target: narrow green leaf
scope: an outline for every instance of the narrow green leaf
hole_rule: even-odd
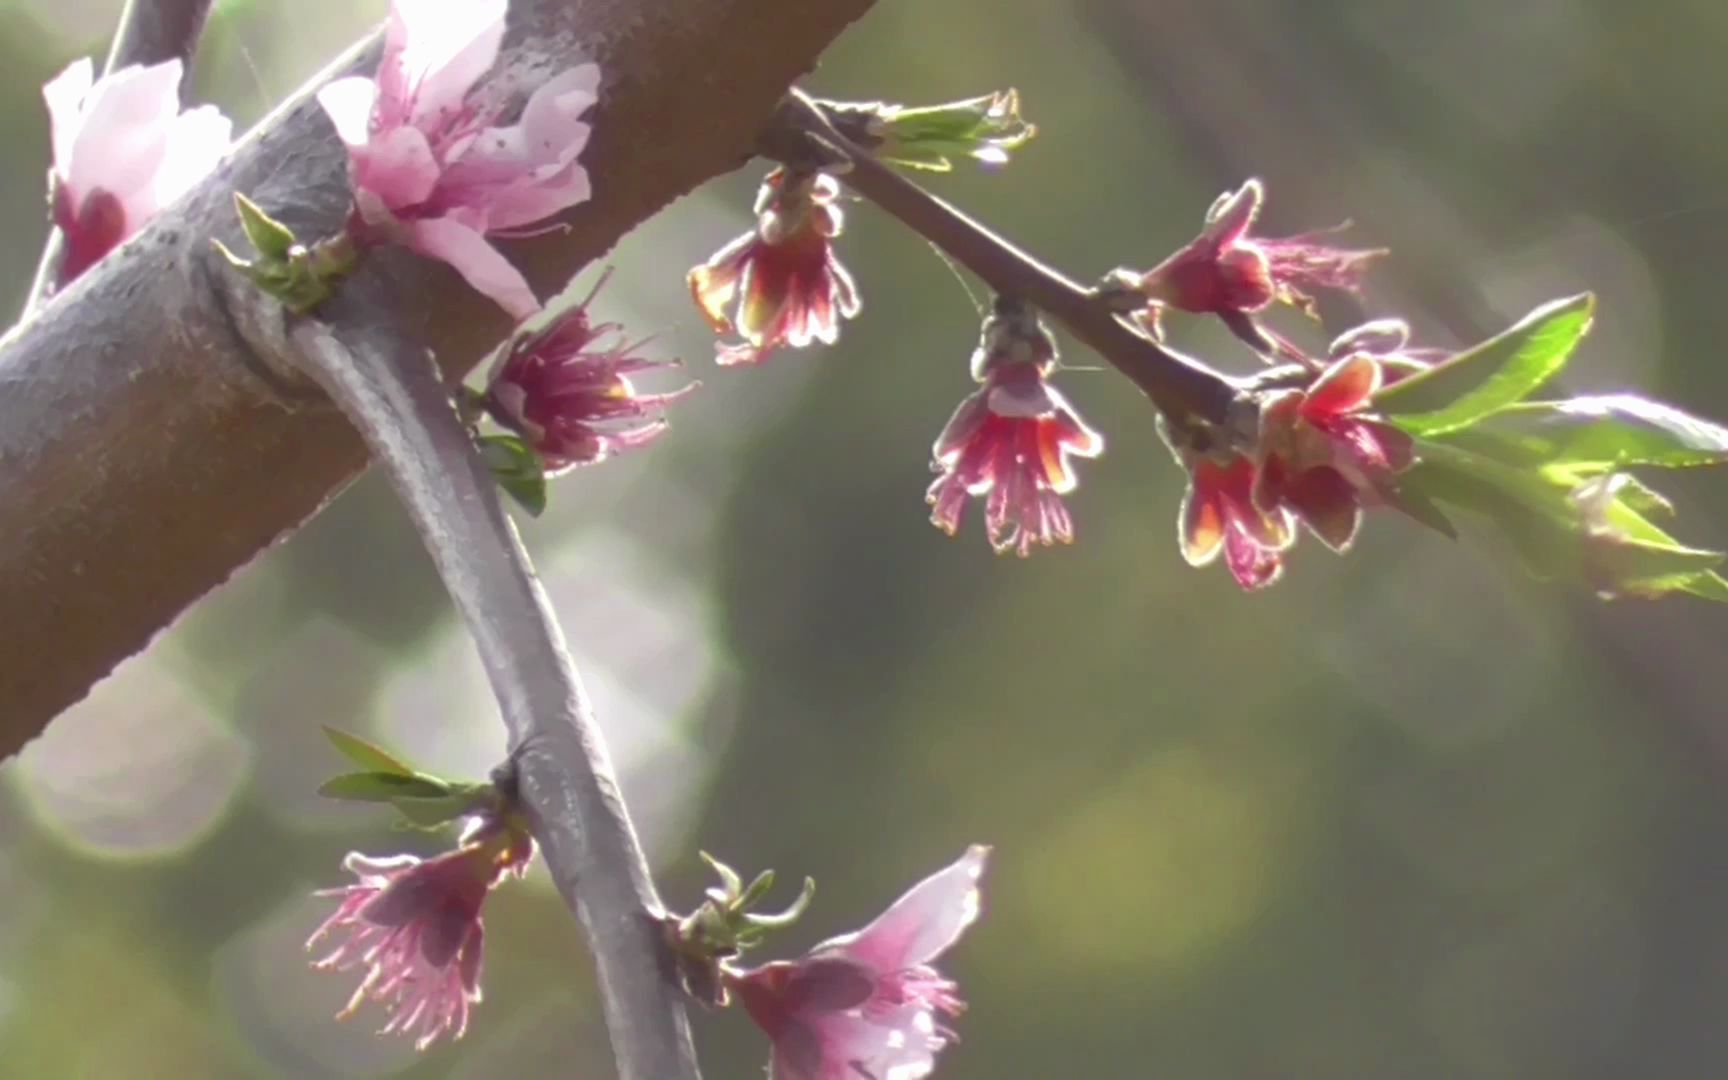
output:
[[[339,753],[368,772],[385,773],[406,777],[413,777],[419,775],[415,769],[379,746],[352,733],[327,725],[321,725],[323,733]]]
[[[1514,404],[1480,420],[1467,432],[1499,439],[1523,452],[1530,461],[1573,471],[1602,471],[1636,465],[1675,468],[1715,465],[1728,462],[1728,428],[1691,415],[1668,405],[1627,394],[1620,394]]]
[[[338,776],[322,784],[317,791],[320,795],[333,799],[367,802],[394,802],[401,798],[418,799],[442,798],[449,794],[450,788],[436,778],[383,772],[357,772]]]
[[[264,261],[273,262],[285,261],[298,240],[289,228],[269,216],[255,203],[242,193],[235,192],[234,199],[243,230]]]
[[[1587,293],[1541,306],[1508,330],[1425,371],[1387,386],[1375,394],[1374,407],[1412,435],[1429,437],[1469,426],[1487,415],[1525,398],[1561,369],[1590,326],[1594,308],[1594,296]]]
[[[456,790],[451,793],[435,797],[403,797],[390,800],[393,807],[409,824],[422,829],[438,827],[479,812],[490,805],[492,795],[488,788],[480,785],[480,790]]]
[[[477,440],[481,457],[500,487],[531,515],[537,517],[543,513],[547,504],[547,485],[543,465],[535,451],[519,436],[501,434],[482,436]]]

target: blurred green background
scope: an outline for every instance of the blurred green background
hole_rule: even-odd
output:
[[[1189,571],[1174,547],[1179,481],[1142,398],[1113,373],[1072,372],[1061,385],[1111,442],[1072,500],[1080,542],[1024,561],[991,557],[975,512],[955,541],[925,523],[928,445],[963,392],[977,319],[946,266],[867,207],[854,209],[843,247],[868,307],[837,349],[779,356],[759,371],[716,371],[681,274],[745,225],[755,170],[695,194],[625,241],[600,308],[689,363],[705,385],[654,449],[560,481],[549,515],[525,527],[591,686],[670,903],[690,904],[702,885],[695,849],[821,883],[817,903],[786,949],[850,928],[974,840],[996,845],[984,920],[951,958],[971,1006],[939,1075],[958,1078],[1712,1078],[1728,1075],[1728,724],[1714,678],[1722,615],[1699,605],[1606,606],[1529,583],[1490,542],[1451,545],[1398,520],[1376,520],[1348,561],[1305,540],[1275,591],[1241,596],[1221,569]],[[1006,172],[934,179],[940,189],[1075,275],[1152,263],[1191,236],[1212,196],[1250,174],[1267,179],[1275,233],[1355,218],[1357,238],[1396,250],[1366,298],[1367,311],[1406,314],[1430,344],[1462,344],[1558,294],[1598,289],[1601,317],[1569,379],[1594,391],[1640,386],[1717,417],[1728,415],[1720,261],[1728,235],[1727,6],[1704,0],[1283,0],[882,0],[810,80],[823,94],[929,102],[1016,84],[1043,133]],[[429,848],[362,808],[320,804],[312,789],[338,766],[316,725],[356,728],[444,770],[482,775],[503,749],[491,699],[414,536],[377,477],[366,478],[295,538],[244,570],[0,772],[0,1075],[10,1077],[605,1077],[611,1072],[579,934],[542,877],[500,892],[488,912],[487,996],[465,1041],[424,1054],[369,1036],[379,1013],[331,1022],[352,983],[308,970],[301,943],[329,906],[308,893],[339,881],[343,852]],[[15,310],[40,245],[47,142],[39,86],[74,56],[101,52],[119,0],[12,0],[0,6],[0,293]],[[248,124],[383,13],[383,0],[220,4],[198,65],[199,92]],[[760,1076],[765,1044],[739,1012],[698,1018],[710,1078]],[[1682,477],[1687,539],[1728,543],[1723,479]],[[1251,363],[1218,334],[1181,323],[1180,344],[1236,368]]]

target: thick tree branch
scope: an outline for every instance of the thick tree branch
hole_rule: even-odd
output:
[[[210,238],[241,246],[231,195],[241,189],[307,239],[336,233],[348,208],[345,153],[306,88],[245,138],[219,172],[0,341],[0,612],[0,755],[9,755],[197,598],[313,512],[364,465],[362,447],[339,415],[272,354],[267,319],[219,291]],[[582,57],[598,60],[604,73],[593,141],[583,158],[594,180],[595,197],[563,217],[570,232],[510,245],[510,253],[541,292],[549,292],[672,199],[748,159],[757,133],[787,88],[872,0],[516,0],[499,71],[525,84]],[[374,255],[352,284],[388,286],[363,318],[435,346],[447,374],[465,373],[509,330],[505,316],[447,269],[396,251]],[[376,66],[377,41],[365,42],[316,81]]]
[[[126,0],[104,67],[104,75],[134,64],[148,66],[179,58],[184,64],[181,86],[182,101],[191,80],[192,61],[212,0]],[[26,300],[25,315],[35,311],[52,292],[64,255],[63,236],[58,228],[51,228],[41,259]]]
[[[509,731],[521,791],[548,866],[563,896],[584,923],[598,972],[600,993],[622,1080],[694,1080],[699,1076],[682,1000],[663,968],[655,918],[664,913],[618,790],[607,751],[548,603],[489,474],[476,457],[429,357],[403,344],[389,329],[377,327],[340,334],[324,324],[306,322],[291,332],[300,359],[358,427],[405,504],[474,638]]]
[[[846,138],[812,100],[795,91],[763,138],[761,150],[770,157],[795,160],[811,152],[801,139],[815,137],[824,151],[837,151],[850,166],[842,178],[847,185],[984,280],[995,292],[1020,296],[1065,325],[1077,337],[1139,386],[1160,409],[1173,416],[1196,415],[1221,424],[1238,389],[1230,380],[1143,335],[1123,322],[1097,290],[1083,286],[1024,252],[888,166]]]

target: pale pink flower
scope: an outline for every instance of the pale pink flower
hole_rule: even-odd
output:
[[[616,453],[648,444],[667,428],[658,411],[694,388],[694,383],[668,393],[639,393],[628,377],[633,374],[677,366],[669,361],[652,361],[632,354],[638,346],[621,339],[618,323],[594,323],[587,314],[591,297],[538,330],[515,339],[499,357],[489,377],[484,407],[495,421],[520,435],[540,456],[547,474],[604,460]]]
[[[734,975],[732,986],[751,1016],[773,1042],[771,1080],[914,1080],[931,1074],[937,1054],[956,1038],[938,1018],[957,1015],[964,1007],[955,985],[931,966],[979,916],[979,882],[990,849],[973,845],[959,861],[919,883],[864,929],[824,942],[797,960],[775,962]]]
[[[53,165],[51,176],[53,221],[64,234],[65,250],[58,283],[63,286],[143,227],[148,220],[211,171],[230,144],[231,123],[212,105],[181,112],[179,90],[183,69],[179,59],[152,66],[128,66],[93,81],[93,64],[88,58],[77,60],[42,88],[51,122]]]
[[[1089,427],[1048,378],[1056,363],[1055,343],[1031,310],[1017,307],[988,320],[973,360],[974,377],[984,385],[960,403],[933,446],[933,469],[939,474],[927,491],[932,523],[952,536],[958,529],[969,497],[984,497],[987,535],[994,550],[1028,556],[1033,544],[1072,543],[1073,521],[1062,498],[1078,484],[1072,458],[1096,458],[1104,449],[1104,437]]]
[[[351,1017],[368,998],[381,1004],[390,1018],[379,1033],[414,1036],[416,1049],[424,1049],[443,1034],[459,1039],[465,1032],[471,1007],[480,1001],[483,937],[481,910],[490,889],[509,874],[523,875],[535,851],[531,839],[506,831],[497,831],[473,839],[455,850],[424,861],[410,854],[378,859],[352,852],[343,864],[359,881],[318,895],[339,897],[339,907],[308,940],[308,949],[332,932],[346,932],[347,938],[313,966],[323,970],[362,970],[366,974],[338,1018]]]
[[[589,179],[578,159],[591,130],[580,118],[596,101],[600,75],[596,64],[579,64],[549,78],[531,93],[516,124],[497,127],[503,101],[475,85],[495,62],[504,30],[507,0],[393,0],[380,67],[376,78],[352,77],[331,82],[317,96],[349,151],[359,232],[373,233],[450,264],[471,284],[520,319],[540,308],[525,278],[488,242],[488,236],[520,231],[590,197]]]

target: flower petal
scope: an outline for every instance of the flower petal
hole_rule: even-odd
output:
[[[1358,409],[1367,402],[1380,385],[1380,366],[1374,359],[1363,353],[1351,353],[1330,365],[1311,385],[1301,411],[1304,418],[1316,423]]]
[[[132,214],[139,193],[147,193],[168,149],[170,127],[179,111],[178,87],[183,66],[178,59],[150,67],[131,66],[98,79],[84,103],[81,125],[71,145],[69,160],[61,164],[62,178],[80,199],[97,187],[119,197]],[[138,206],[146,218],[154,207]]]
[[[82,125],[82,111],[84,102],[91,90],[93,79],[93,63],[88,57],[75,61],[42,88],[50,118],[53,161],[57,171],[63,178],[70,164],[76,139]]]
[[[929,963],[945,952],[980,915],[979,882],[990,851],[986,846],[973,845],[957,862],[916,884],[879,917],[862,930],[819,946],[818,950],[838,948],[857,961],[881,972],[895,971]]]
[[[1224,544],[1226,564],[1238,584],[1245,590],[1257,590],[1273,584],[1282,573],[1282,561],[1278,551],[1265,547],[1258,543],[1244,530],[1234,525],[1227,530]]]
[[[507,0],[463,0],[459,4],[443,0],[393,0],[387,36],[385,62],[379,69],[379,90],[386,103],[406,122],[423,130],[435,130],[444,118],[458,114],[471,87],[494,64],[504,32]]]
[[[1401,352],[1408,344],[1410,333],[1409,325],[1401,319],[1389,318],[1368,322],[1346,332],[1335,339],[1329,348],[1328,355],[1331,360],[1339,360],[1355,353],[1366,353],[1379,358]]]
[[[409,246],[423,254],[446,262],[458,271],[475,289],[492,298],[514,317],[520,320],[539,311],[540,305],[526,279],[480,232],[447,217],[416,220],[409,225]]]
[[[1287,484],[1282,493],[1283,502],[1294,510],[1301,521],[1324,543],[1334,551],[1341,553],[1348,549],[1360,527],[1362,513],[1356,491],[1346,478],[1333,468],[1322,467],[1308,470],[1295,477]]]
[[[154,181],[154,202],[157,209],[167,206],[211,172],[230,146],[233,125],[216,107],[207,105],[181,113],[170,128],[166,155]]]
[[[320,88],[316,96],[319,103],[332,123],[340,139],[352,150],[365,147],[370,137],[370,123],[378,91],[377,84],[370,78],[353,76],[333,81]]]
[[[1179,541],[1184,559],[1192,566],[1199,567],[1209,564],[1216,558],[1223,544],[1226,524],[1222,500],[1217,489],[1202,470],[1206,467],[1201,464],[1191,478],[1179,511]]]

